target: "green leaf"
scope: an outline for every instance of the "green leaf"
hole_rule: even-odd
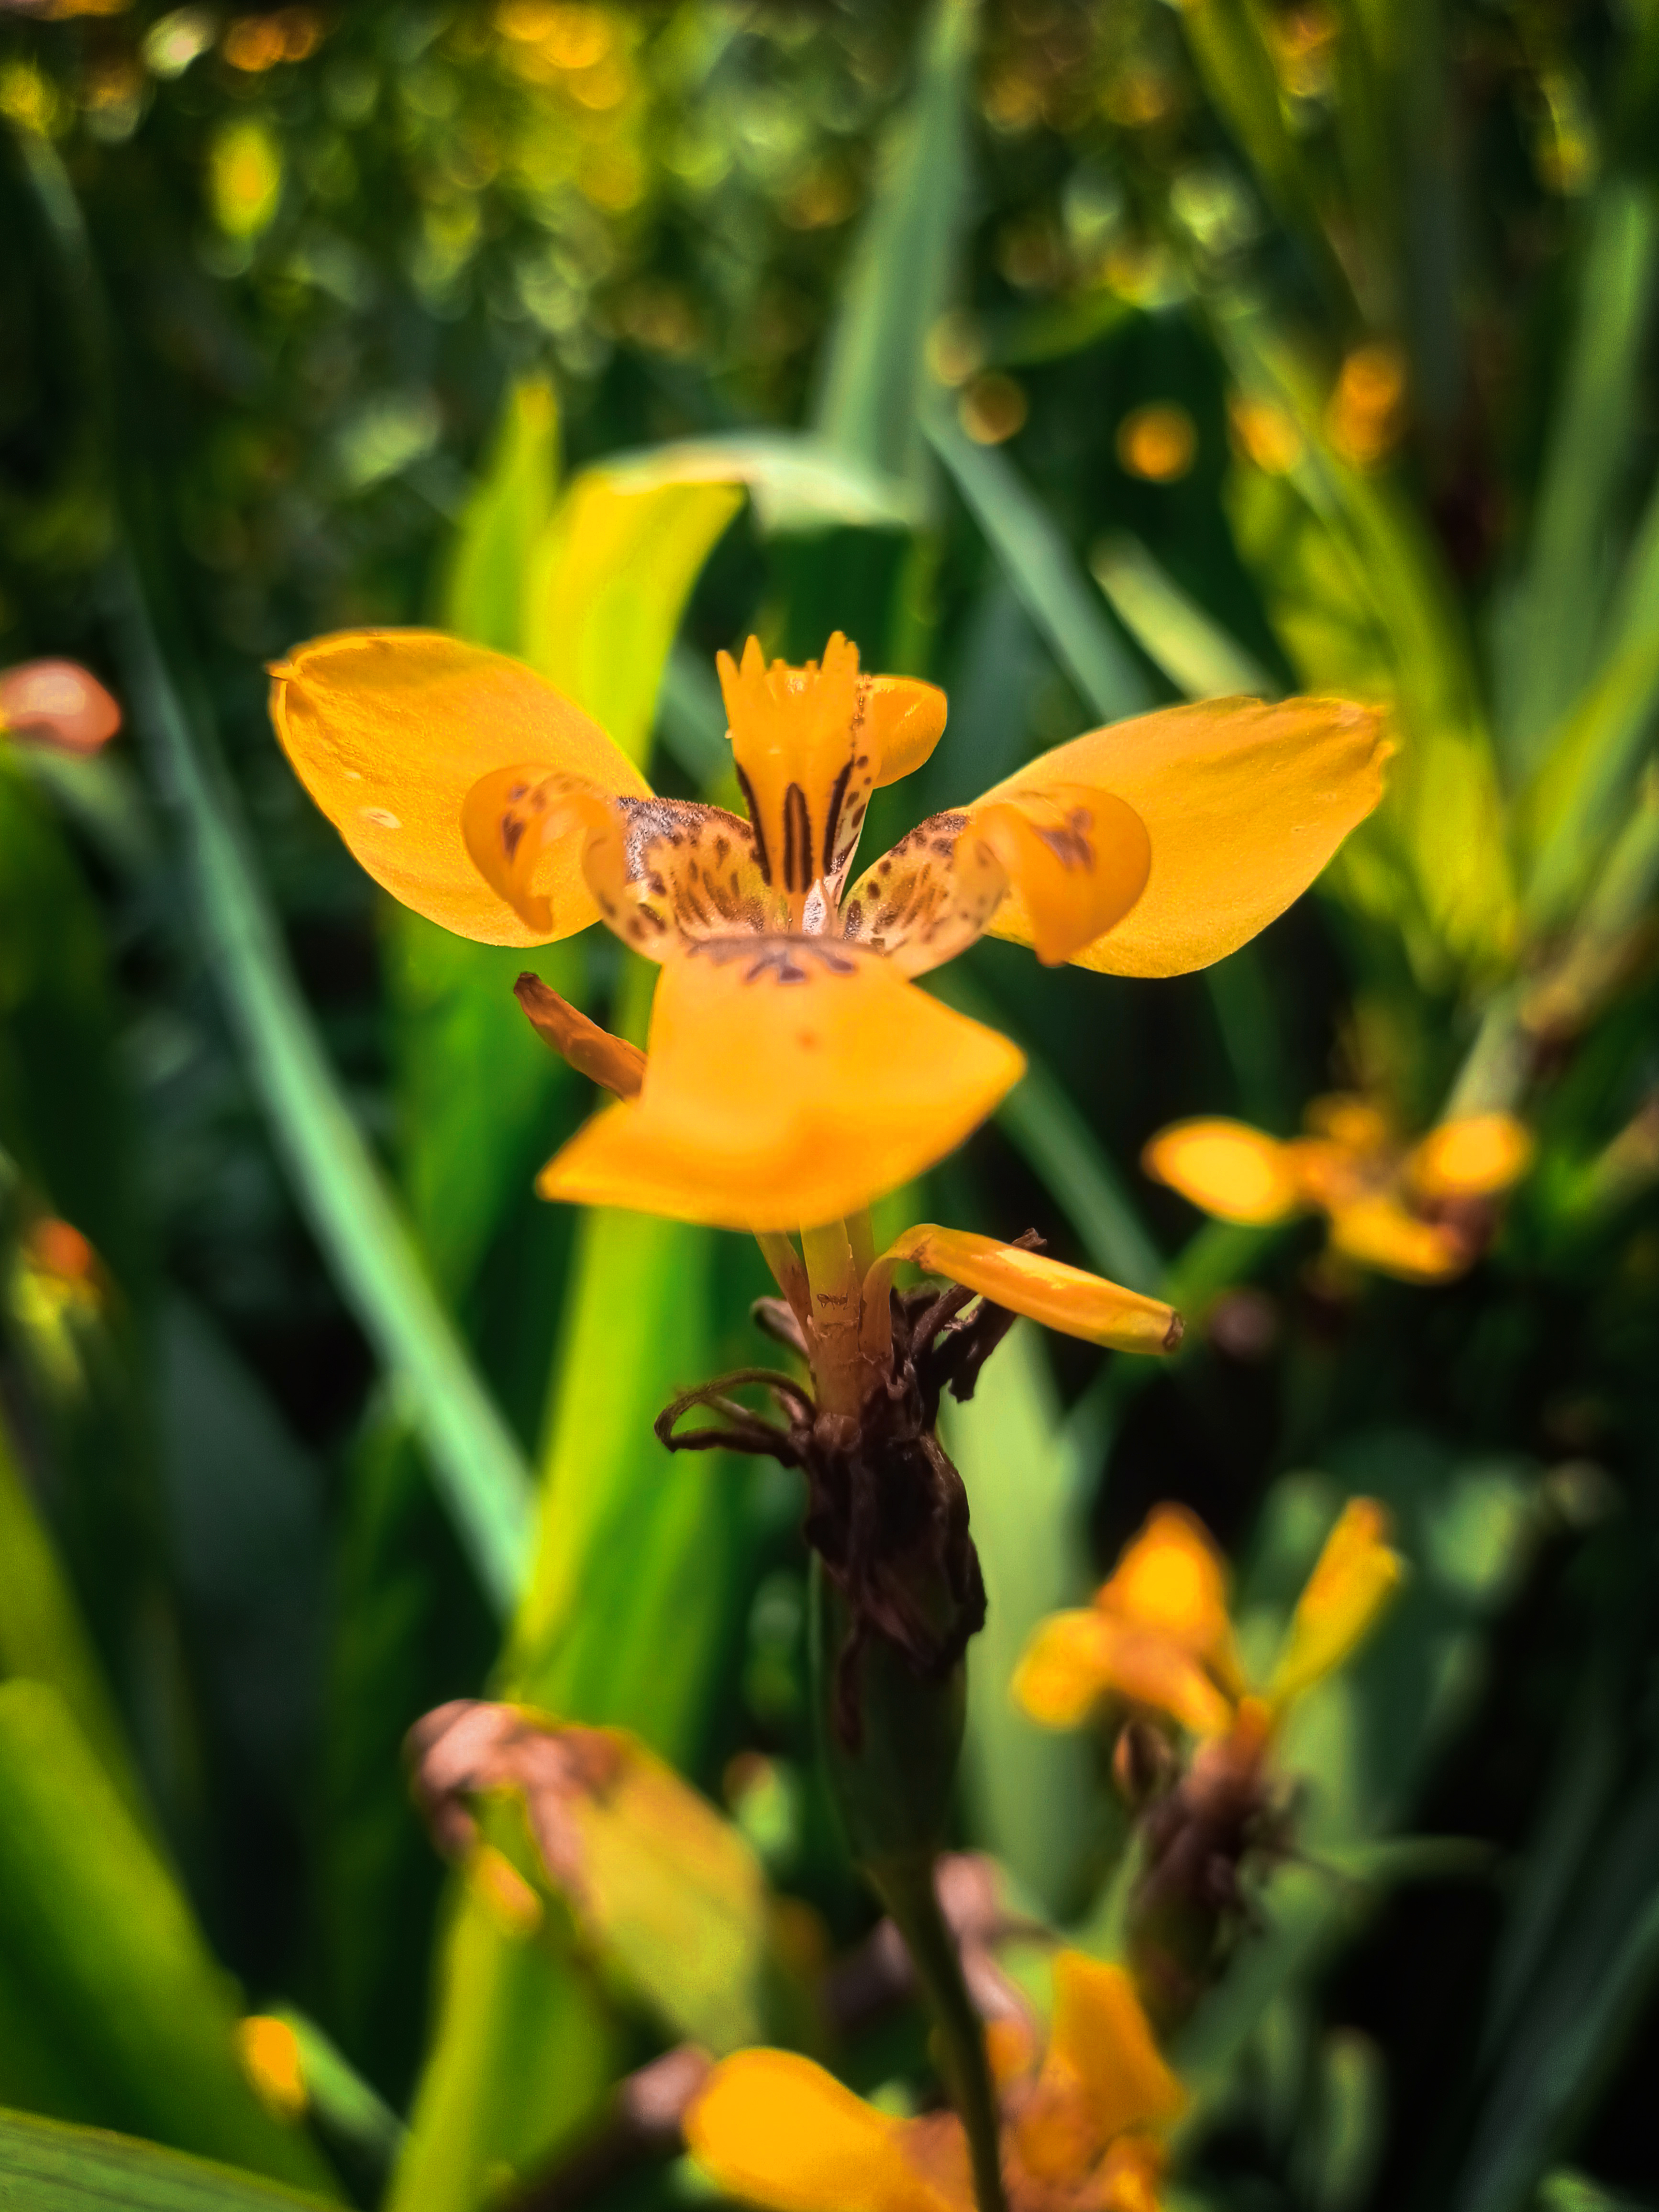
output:
[[[522,654],[525,581],[535,549],[552,514],[557,476],[558,413],[553,387],[545,378],[532,376],[509,386],[489,459],[461,520],[442,596],[444,627],[462,636],[508,654]]]
[[[148,1830],[152,1820],[124,1730],[72,1590],[17,1466],[8,1427],[0,1421],[0,1676],[29,1678],[54,1688],[131,1816]]]
[[[760,527],[766,531],[906,526],[920,519],[918,495],[906,483],[817,434],[748,430],[621,452],[608,457],[599,469],[619,495],[692,486],[741,485],[750,492]]]
[[[1095,1843],[1093,1748],[1085,1733],[1041,1729],[1012,1703],[1009,1684],[1025,1644],[1043,1616],[1085,1597],[1088,1549],[1084,1522],[1083,1467],[1070,1444],[1038,1332],[1021,1322],[988,1364],[968,1406],[947,1400],[941,1408],[945,1442],[964,1480],[988,1600],[987,1626],[969,1644],[968,1730],[964,1759],[969,1814],[975,1839],[994,1852],[1051,1917],[1062,1917],[1078,1902],[1078,1885]]]
[[[293,973],[233,793],[193,731],[159,650],[137,574],[124,562],[115,579],[129,692],[184,823],[207,951],[298,1196],[344,1293],[382,1361],[406,1392],[437,1480],[484,1590],[505,1611],[520,1584],[528,1557],[531,1490],[520,1455],[434,1291],[386,1182],[346,1105]]]
[[[245,2172],[124,2136],[10,2112],[0,2112],[0,2202],[19,2212],[106,2212],[109,2206],[128,2207],[128,2212],[313,2212],[327,2200],[252,2178]]]
[[[1181,589],[1138,538],[1121,532],[1102,541],[1091,554],[1090,568],[1122,623],[1185,697],[1195,700],[1245,695],[1267,699],[1278,697],[1282,688],[1231,635]]]
[[[927,436],[947,469],[1020,600],[1090,708],[1108,721],[1143,711],[1155,703],[1151,687],[1115,634],[1060,532],[1006,453],[969,439],[945,398],[937,396],[927,407],[923,418]]]
[[[531,665],[595,718],[629,757],[643,763],[653,726],[658,690],[686,599],[710,551],[742,504],[742,492],[729,482],[672,482],[635,486],[604,466],[585,471],[573,482],[538,542],[526,575],[521,652]]]
[[[1642,398],[1639,373],[1659,265],[1659,198],[1650,185],[1615,175],[1601,188],[1592,210],[1583,260],[1578,308],[1560,395],[1546,453],[1527,568],[1498,625],[1496,667],[1499,724],[1507,769],[1517,781],[1536,768],[1553,729],[1593,668],[1611,576],[1608,556],[1622,480],[1638,430]]]
[[[97,2120],[331,2194],[324,2166],[308,2142],[268,2115],[241,2072],[232,2044],[236,2018],[228,1989],[173,1881],[99,1766],[58,1692],[43,1683],[18,1680],[0,1686],[0,1972],[10,1996],[21,2002],[30,2038],[58,2054],[76,2091],[75,2117]],[[0,2094],[15,2094],[17,2052],[9,2035],[0,2039]],[[22,2052],[21,2080],[27,2084],[40,2053]]]
[[[859,238],[828,343],[815,414],[816,428],[839,451],[886,475],[916,483],[925,465],[920,430],[928,380],[927,337],[953,296],[968,205],[967,103],[979,14],[977,0],[937,0],[921,39],[916,88],[884,148],[876,192]]]

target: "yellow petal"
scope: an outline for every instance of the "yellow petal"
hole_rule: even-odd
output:
[[[1529,1167],[1535,1147],[1526,1126],[1507,1113],[1493,1112],[1443,1123],[1421,1141],[1412,1154],[1407,1171],[1412,1186],[1425,1199],[1438,1200],[1497,1195],[1517,1182]]]
[[[1168,1637],[1188,1650],[1212,1659],[1231,1650],[1231,1626],[1227,1605],[1228,1575],[1225,1562],[1200,1522],[1182,1507],[1158,1506],[1121,1555],[1112,1575],[1097,1595],[1097,1606],[1122,1620]]]
[[[1234,1707],[1198,1657],[1176,1638],[1133,1626],[1099,1610],[1080,1610],[1054,1614],[1039,1625],[1016,1669],[1012,1687],[1016,1701],[1040,1725],[1065,1729],[1082,1724],[1103,1699],[1109,1697],[1166,1713],[1195,1735],[1211,1737],[1224,1733],[1232,1723]]]
[[[1018,903],[1040,960],[1051,966],[1070,959],[1118,923],[1139,898],[1148,880],[1152,850],[1146,828],[1132,807],[1109,793],[1054,783],[1036,792],[1014,791],[1000,801],[974,810],[957,848],[959,870],[975,846],[988,848],[1003,872],[1007,896]]]
[[[1330,1238],[1333,1249],[1368,1268],[1407,1281],[1424,1284],[1448,1280],[1466,1271],[1475,1255],[1468,1243],[1449,1227],[1421,1219],[1392,1197],[1383,1193],[1334,1207]]]
[[[1390,1524],[1385,1509],[1371,1499],[1351,1498],[1331,1532],[1297,1603],[1278,1659],[1269,1690],[1270,1702],[1277,1710],[1340,1666],[1370,1631],[1402,1577],[1403,1562],[1386,1541]]]
[[[1174,1350],[1182,1334],[1180,1316],[1168,1305],[1050,1258],[978,1234],[924,1224],[908,1229],[884,1255],[884,1261],[910,1261],[922,1269],[976,1290],[988,1299],[1068,1334],[1124,1351],[1156,1353]]]
[[[623,1099],[637,1097],[642,1083],[646,1056],[635,1045],[601,1029],[534,975],[527,972],[518,978],[514,990],[529,1020],[550,1047],[579,1072]]]
[[[933,753],[946,725],[946,696],[939,687],[915,678],[877,675],[865,678],[865,732],[878,763],[875,781],[878,787],[887,787],[920,769]]]
[[[797,2054],[763,2049],[739,2052],[717,2064],[684,2118],[684,2136],[693,2159],[721,2191],[740,2200],[787,2212],[963,2212],[908,2163],[902,2147],[902,2125],[870,2106],[816,2063]]]
[[[1049,2047],[1050,2063],[1066,2069],[1079,2081],[1103,2143],[1133,2130],[1166,2125],[1181,2112],[1187,2100],[1180,2081],[1158,2053],[1149,2023],[1127,1974],[1119,1966],[1103,1964],[1076,1951],[1062,1950],[1054,1960],[1054,2007]]]
[[[1076,1609],[1052,1614],[1037,1625],[1017,1666],[1010,1689],[1015,1702],[1038,1724],[1059,1730],[1081,1726],[1109,1688],[1109,1636],[1101,1616],[1091,1609]]]
[[[1053,750],[985,795],[985,802],[1056,785],[1079,786],[1117,795],[1142,819],[1151,840],[1151,868],[1146,887],[1124,921],[1074,957],[1079,964],[1113,974],[1170,976],[1206,966],[1244,944],[1287,907],[1319,873],[1345,837],[1380,801],[1388,746],[1379,711],[1337,699],[1304,698],[1269,705],[1244,699],[1180,706],[1088,734]],[[1033,925],[1015,896],[997,913],[991,933],[1030,944]]]
[[[485,942],[525,945],[570,933],[597,918],[574,849],[556,884],[543,884],[558,918],[538,932],[483,878],[469,854],[462,830],[463,802],[482,776],[516,763],[580,777],[604,792],[647,796],[646,781],[599,726],[528,669],[506,657],[431,631],[351,631],[312,641],[273,667],[270,708],[277,735],[303,783],[366,870],[402,902],[457,933]]]
[[[544,1196],[761,1231],[836,1220],[906,1182],[954,1148],[983,1119],[1024,1072],[1024,1057],[1008,1040],[938,1004],[876,956],[820,938],[710,939],[664,966],[653,1006],[644,1083],[638,1102],[602,1111],[544,1168],[538,1187]]]
[[[823,663],[798,670],[779,661],[768,665],[757,640],[750,637],[740,665],[721,653],[717,663],[728,720],[737,774],[753,826],[757,864],[764,882],[792,900],[792,920],[799,927],[809,893],[820,882],[837,893],[854,850],[880,762],[864,727],[865,680],[860,677],[857,648],[836,632],[825,648]]]
[[[1144,1171],[1211,1214],[1223,1219],[1253,1225],[1274,1224],[1296,1209],[1301,1196],[1286,1146],[1246,1124],[1218,1117],[1203,1117],[1170,1124],[1150,1139],[1141,1155]]]

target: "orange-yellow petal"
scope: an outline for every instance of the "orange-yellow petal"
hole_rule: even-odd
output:
[[[1039,1622],[1018,1663],[1010,1686],[1014,1701],[1038,1724],[1060,1730],[1081,1726],[1109,1689],[1109,1636],[1100,1614],[1085,1608],[1059,1612]]]
[[[1401,1579],[1404,1563],[1387,1542],[1390,1522],[1385,1509],[1376,1501],[1358,1497],[1349,1500],[1332,1530],[1297,1605],[1277,1662],[1267,1694],[1277,1711],[1341,1665],[1369,1632]]]
[[[1075,1951],[1060,1951],[1054,1960],[1054,2006],[1048,2054],[1048,2065],[1068,2071],[1079,2082],[1103,2145],[1131,2130],[1165,2126],[1179,2114],[1187,2100],[1181,2083],[1158,2051],[1149,2022],[1127,1975],[1121,1966],[1101,1963]]]
[[[1407,1178],[1419,1195],[1431,1200],[1498,1195],[1517,1182],[1526,1172],[1534,1157],[1534,1143],[1527,1127],[1508,1113],[1492,1112],[1442,1123],[1417,1146],[1407,1165]]]
[[[810,2059],[782,2051],[759,2049],[738,2052],[716,2065],[684,2118],[684,2137],[694,2160],[722,2191],[744,2202],[776,2209],[775,2212],[966,2212],[908,2162],[902,2147],[902,2124],[876,2111]]]
[[[1301,1195],[1288,1146],[1247,1124],[1219,1117],[1200,1117],[1169,1125],[1149,1141],[1141,1154],[1144,1170],[1214,1217],[1249,1225],[1267,1225],[1283,1219],[1297,1207]]]
[[[1099,1610],[1082,1609],[1051,1615],[1038,1626],[1018,1665],[1012,1686],[1016,1702],[1039,1724],[1058,1729],[1082,1725],[1102,1699],[1110,1697],[1167,1714],[1197,1735],[1221,1735],[1232,1723],[1234,1706],[1198,1656],[1173,1637],[1137,1627]]]
[[[766,884],[792,901],[792,916],[799,926],[808,893],[820,883],[836,893],[852,858],[880,763],[864,726],[865,679],[860,678],[858,648],[837,632],[827,644],[822,663],[797,669],[781,662],[767,663],[757,639],[749,638],[740,665],[722,652],[717,660],[737,774],[754,830],[757,866]]]
[[[1133,808],[1110,793],[1054,783],[1036,792],[1018,791],[974,811],[956,848],[958,872],[968,866],[977,848],[989,854],[1001,870],[1006,897],[1017,902],[1040,960],[1049,966],[1067,961],[1116,925],[1142,896],[1151,867],[1151,844],[1146,827]]]
[[[1271,705],[1243,699],[1182,705],[1088,734],[1041,756],[977,803],[1060,784],[1115,793],[1142,819],[1151,840],[1151,869],[1146,889],[1122,921],[1073,957],[1085,967],[1128,975],[1173,975],[1208,965],[1248,941],[1308,888],[1348,833],[1379,803],[1388,746],[1379,711],[1336,698],[1297,698]],[[993,934],[1032,943],[1032,921],[1014,896],[990,924]]]
[[[1157,1353],[1174,1350],[1182,1334],[1180,1316],[1169,1305],[1043,1255],[975,1233],[921,1223],[904,1231],[883,1257],[889,1261],[904,1261],[981,1292],[987,1298],[1065,1334],[1122,1351]]]
[[[933,751],[946,725],[946,695],[938,687],[919,679],[878,675],[865,678],[864,727],[878,765],[875,780],[878,787],[887,787],[920,769]]]
[[[517,763],[538,774],[556,770],[588,781],[603,793],[647,796],[646,781],[597,725],[527,668],[504,656],[431,631],[345,632],[304,645],[272,669],[271,713],[278,737],[301,779],[367,872],[404,903],[457,933],[485,942],[526,945],[570,933],[594,921],[597,910],[580,872],[579,848],[572,846],[556,880],[538,886],[550,902],[550,927],[538,930],[479,872],[462,832],[463,804],[480,778]]]
[[[1182,1507],[1162,1505],[1154,1509],[1139,1534],[1125,1549],[1112,1575],[1097,1595],[1097,1607],[1122,1620],[1171,1638],[1189,1651],[1212,1659],[1231,1651],[1231,1626],[1227,1605],[1228,1574],[1225,1562],[1200,1521]]]
[[[1424,1284],[1449,1280],[1467,1270],[1475,1255],[1469,1243],[1449,1226],[1420,1219],[1386,1192],[1333,1206],[1330,1236],[1333,1249],[1364,1267],[1406,1281]]]
[[[878,957],[820,938],[705,940],[664,967],[653,1005],[644,1084],[638,1101],[602,1111],[545,1167],[537,1186],[544,1196],[763,1232],[837,1219],[908,1181],[961,1143],[1021,1076],[1024,1059],[1009,1041],[933,1000]]]

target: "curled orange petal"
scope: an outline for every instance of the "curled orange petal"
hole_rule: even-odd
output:
[[[527,971],[518,977],[514,992],[532,1025],[550,1048],[579,1072],[623,1099],[637,1097],[642,1083],[646,1056],[636,1046],[603,1030],[560,996],[538,976]]]
[[[1004,873],[1008,896],[1018,901],[1039,959],[1050,966],[1065,962],[1112,928],[1133,908],[1146,885],[1152,848],[1146,827],[1132,807],[1110,793],[1054,783],[1037,792],[1016,791],[972,812],[957,850],[987,848]]]

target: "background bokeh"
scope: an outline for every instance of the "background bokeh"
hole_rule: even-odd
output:
[[[666,792],[724,793],[714,651],[747,635],[800,659],[842,628],[876,666],[945,684],[951,726],[923,774],[879,795],[868,850],[1079,730],[1185,696],[1325,689],[1388,704],[1398,747],[1389,800],[1307,899],[1217,969],[1165,983],[1050,971],[988,943],[938,982],[1028,1048],[1032,1075],[910,1212],[1014,1235],[1183,1306],[1188,1346],[1154,1369],[1020,1329],[951,1427],[990,1580],[960,1819],[1036,1914],[1086,1929],[1121,1847],[1103,1743],[1037,1735],[1007,1705],[1007,1674],[1036,1619],[1086,1589],[1158,1499],[1192,1505],[1238,1562],[1246,1631],[1281,1612],[1349,1491],[1390,1504],[1412,1583],[1378,1647],[1309,1724],[1301,1863],[1267,1869],[1235,1965],[1191,2027],[1182,2066],[1201,2089],[1175,2201],[1345,2212],[1398,2198],[1462,2212],[1651,2202],[1659,1922],[1659,1060],[1653,902],[1659,878],[1659,435],[1651,311],[1659,264],[1659,15],[1649,0],[1010,0],[620,7],[555,0],[241,9],[64,1],[0,9],[0,665],[72,657],[121,700],[125,733],[94,758],[0,738],[0,1142],[5,1155],[0,1674],[54,1682],[164,1884],[147,1903],[90,1864],[58,1934],[35,1897],[86,1809],[36,1807],[55,1737],[1,1734],[0,2104],[117,2128],[319,2187],[320,2156],[257,2111],[222,2128],[183,2059],[166,2094],[145,2075],[143,1961],[100,1930],[187,1908],[247,2008],[295,2005],[343,2069],[330,2154],[354,2194],[401,2202],[471,2205],[555,2170],[617,2076],[665,2042],[662,2007],[580,1945],[523,1972],[489,1957],[409,1802],[399,1745],[421,1713],[490,1684],[640,1735],[735,1818],[783,1899],[801,1972],[870,1924],[814,1776],[796,1493],[777,1469],[661,1455],[649,1422],[672,1390],[750,1358],[761,1261],[734,1237],[540,1206],[530,1178],[592,1101],[520,1020],[513,954],[461,944],[383,900],[299,788],[265,719],[265,663],[331,629],[432,622],[591,678],[596,713],[649,677],[630,745]],[[1288,1139],[1332,1091],[1364,1094],[1407,1145],[1448,1113],[1517,1113],[1538,1158],[1454,1280],[1407,1284],[1341,1259],[1314,1218],[1265,1230],[1210,1224],[1137,1164],[1164,1123],[1224,1113]],[[672,453],[702,491],[629,538],[581,537],[579,494]],[[584,937],[535,963],[594,1017],[638,1034],[646,996],[619,949]],[[526,1469],[549,1500],[528,1595],[507,1607],[478,1530]],[[925,2075],[922,2028],[906,2016],[842,2052],[860,2088]],[[583,2189],[665,2202],[692,2185],[662,2161]]]

